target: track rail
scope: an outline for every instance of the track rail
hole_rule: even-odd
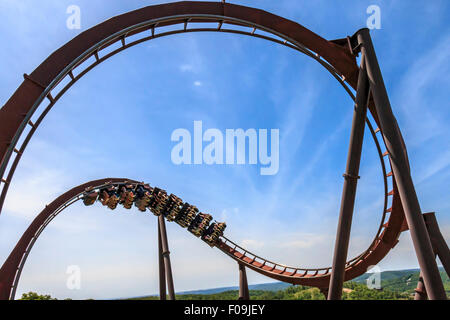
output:
[[[20,276],[26,261],[36,241],[44,230],[55,217],[71,205],[82,199],[86,193],[107,188],[112,186],[116,188],[123,185],[140,183],[136,181],[120,178],[107,178],[86,183],[76,187],[61,195],[48,205],[44,209],[33,221],[23,235],[5,262],[0,270],[0,299],[14,299]],[[278,280],[290,283],[314,286],[322,288],[328,285],[331,267],[325,268],[314,268],[310,269],[286,266],[261,257],[252,253],[224,236],[217,241],[215,246],[232,258],[259,273]],[[347,264],[346,278],[350,279],[365,272],[368,266],[377,262],[389,251],[391,247],[382,243],[388,226],[385,231],[375,245],[366,252],[351,260]]]
[[[187,1],[147,7],[111,19],[83,33],[55,52],[29,76],[25,74],[25,81],[0,111],[0,118],[5,120],[4,127],[0,129],[0,151],[1,155],[0,172],[0,185],[2,189],[0,196],[0,212],[17,166],[25,149],[39,125],[54,105],[70,87],[96,66],[118,53],[140,43],[165,36],[194,32],[219,32],[239,34],[268,40],[288,47],[303,53],[321,64],[344,88],[353,97],[353,93],[345,81],[351,81],[349,85],[355,89],[355,81],[358,71],[355,60],[345,49],[320,37],[298,24],[260,10],[242,6],[209,2],[191,2]],[[217,26],[207,28],[189,27],[194,24],[214,24]],[[180,27],[167,31],[163,28]],[[48,100],[46,107],[44,100]]]
[[[0,111],[0,175],[1,179],[0,212],[17,166],[26,147],[44,118],[66,91],[94,67],[126,49],[143,42],[165,36],[193,32],[222,32],[245,35],[271,41],[303,53],[323,66],[343,87],[353,100],[358,70],[355,56],[345,39],[327,41],[299,24],[261,10],[227,3],[185,1],[147,7],[112,18],[82,33],[48,57],[31,75],[25,75],[25,80]],[[346,280],[364,273],[368,266],[378,263],[398,241],[404,222],[404,214],[390,166],[389,154],[383,151],[381,146],[386,150],[381,132],[378,128],[379,121],[371,100],[369,106],[374,123],[368,118],[366,122],[376,145],[380,160],[384,182],[384,202],[381,221],[373,241],[366,251],[346,263]],[[275,279],[297,284],[328,287],[330,268],[304,269],[284,266],[259,257],[224,237],[217,247],[228,255],[252,269]],[[14,277],[18,277],[31,248],[39,235],[53,218],[68,205],[77,201],[76,195],[86,184],[75,188],[57,199],[38,215],[17,245],[19,250],[14,253],[21,257],[8,264],[9,257],[1,269],[2,275],[14,273]],[[0,277],[0,291],[9,290],[8,281]],[[214,27],[198,28],[193,25],[215,23]],[[0,298],[10,298],[3,294]],[[90,181],[89,186],[96,185]],[[109,181],[96,180],[105,183]],[[13,265],[14,271],[8,265]]]

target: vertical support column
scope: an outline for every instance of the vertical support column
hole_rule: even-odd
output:
[[[369,84],[365,67],[365,58],[362,54],[355,104],[347,162],[346,171],[344,175],[345,180],[344,182],[335,246],[332,269],[328,294],[328,299],[331,300],[341,299],[343,285],[345,274],[345,268],[348,250],[354,206],[361,155],[364,133],[369,93]]]
[[[170,253],[168,245],[167,236],[164,217],[161,214],[158,218],[161,238],[162,254],[161,252],[164,262],[165,272],[167,283],[168,292],[169,300],[175,300],[175,296],[173,280],[171,268],[170,257]]]
[[[447,274],[450,275],[450,251],[440,230],[434,212],[430,212],[428,213],[424,213],[423,216],[431,242],[432,246],[435,256],[439,256],[442,263]],[[415,290],[415,300],[427,300],[427,294],[425,286],[423,280],[422,272],[421,271],[417,287]]]
[[[324,295],[325,299],[327,299],[329,291],[329,288],[327,287],[325,288],[319,288],[320,292]]]
[[[427,296],[423,280],[422,273],[420,272],[419,280],[417,286],[415,290],[415,293],[414,300],[427,300]]]
[[[166,278],[164,264],[163,253],[161,235],[161,229],[158,221],[158,249],[159,269],[159,278],[160,296],[160,300],[166,300]]]
[[[249,294],[248,284],[246,274],[245,266],[242,264],[238,262],[239,270],[239,300],[248,300],[250,299]]]
[[[368,76],[372,95],[374,99],[376,112],[378,116],[379,123],[390,158],[391,165],[410,232],[412,240],[421,270],[423,274],[423,278],[427,293],[430,299],[446,299],[444,288],[440,276],[434,256],[429,236],[422,215],[421,210],[410,173],[408,157],[406,151],[405,145],[396,120],[392,112],[388,96],[368,29],[366,28],[358,31],[356,37],[362,53],[366,59]]]
[[[423,216],[430,238],[432,245],[433,251],[439,258],[448,276],[450,277],[450,250],[441,232],[434,212],[424,213]]]

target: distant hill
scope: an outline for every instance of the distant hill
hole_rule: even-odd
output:
[[[344,299],[411,299],[418,282],[419,274],[419,269],[407,269],[405,270],[398,270],[381,272],[381,284],[382,290],[370,290],[365,286],[366,281],[372,274],[366,273],[344,284],[345,289]],[[281,282],[273,282],[251,285],[249,285],[250,294],[253,299],[301,299],[305,300],[314,299],[320,299],[324,298],[317,288],[312,288],[300,286],[295,286]],[[230,286],[210,289],[186,291],[177,293],[177,299],[200,299],[217,300],[221,299],[230,300],[237,299],[239,290],[238,286]],[[450,296],[450,279],[442,268],[440,268],[442,278],[448,296]],[[157,295],[149,296],[132,298],[134,299],[158,299]]]
[[[223,287],[208,289],[177,292],[176,295],[208,295],[215,294],[232,291],[238,291],[240,287],[236,286],[231,286],[229,287]],[[268,291],[277,291],[285,289],[293,285],[287,283],[281,282],[273,282],[271,283],[265,283],[259,284],[249,285],[249,290]],[[138,299],[152,297],[156,297],[159,295],[153,295],[149,296],[145,296],[132,298],[134,299]]]
[[[408,269],[410,270],[387,271],[381,273],[381,288],[386,289],[392,290],[398,292],[402,292],[413,293],[415,288],[416,288],[419,277],[420,271],[419,269]],[[450,293],[450,280],[448,276],[443,268],[439,268],[444,285],[444,287],[448,296]],[[367,278],[372,274],[366,273],[352,280],[354,282],[362,283],[366,283]]]
[[[401,270],[385,271],[381,272],[381,279],[384,280],[389,280],[396,279],[409,275],[416,273],[418,273],[421,271],[418,269],[404,269],[406,270]],[[370,277],[371,273],[366,273],[362,275],[352,280],[352,281],[359,282],[364,282]]]
[[[265,283],[259,284],[249,285],[249,290],[273,291],[283,290],[292,285],[287,283],[281,282],[273,282],[269,283]],[[224,292],[229,291],[239,290],[239,286],[234,286],[230,287],[224,287],[209,289],[199,290],[187,291],[176,293],[179,294],[212,294]]]
[[[345,300],[410,300],[414,298],[414,289],[416,288],[419,276],[419,269],[409,269],[407,270],[386,271],[381,273],[381,290],[369,289],[365,282],[369,278],[371,274],[365,274],[350,281],[344,283],[342,299]],[[249,285],[250,299],[255,300],[324,300],[325,297],[318,288],[302,286],[295,286],[280,282]],[[239,291],[237,286],[180,292],[176,294],[176,300],[237,300],[239,296]],[[40,295],[33,292],[22,294],[22,300],[55,300],[48,295]],[[450,279],[442,267],[440,272],[447,295],[450,299]],[[159,300],[159,295],[150,295],[140,297],[130,298],[126,300]]]

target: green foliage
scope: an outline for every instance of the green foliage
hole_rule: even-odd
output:
[[[399,292],[393,291],[389,289],[384,288],[379,290],[373,289],[369,289],[366,285],[359,283],[353,282],[349,282],[344,285],[345,288],[351,289],[349,290],[344,290],[342,299],[345,300],[408,300],[412,299],[412,295],[404,292]]]
[[[387,272],[383,272],[381,276],[381,283],[382,289],[378,290],[368,288],[365,281],[369,275],[365,275],[357,278],[352,281],[344,283],[343,300],[408,300],[413,299],[414,289],[416,288],[419,277],[419,272],[414,270],[402,270],[404,271]],[[325,296],[321,293],[319,289],[305,286],[291,286],[284,289],[276,291],[262,290],[250,290],[250,296],[251,300],[324,300]],[[180,294],[176,295],[176,300],[237,300],[239,296],[238,290],[229,290],[221,293],[205,294]],[[21,300],[57,300],[48,295],[40,295],[34,292],[23,293]],[[447,295],[450,297],[450,280],[447,274],[442,269],[441,274]],[[132,300],[159,300],[159,296],[146,296],[148,297],[133,298]]]
[[[31,292],[31,291],[27,293],[23,293],[22,296],[19,300],[58,300],[54,298],[53,297],[52,299],[50,295],[40,295],[34,292]]]
[[[276,291],[250,290],[250,296],[251,300],[325,300],[325,297],[318,288],[314,288],[303,286],[292,286],[287,289]],[[345,287],[347,292],[344,292],[343,299],[348,300],[396,300],[400,299],[405,300],[413,297],[404,293],[400,293],[389,290],[372,290],[367,288],[364,284],[353,282],[346,282]],[[176,295],[176,300],[237,300],[239,296],[238,290],[232,290],[213,294],[186,294]],[[149,296],[151,297],[139,298],[136,299],[153,300],[157,300],[160,298],[156,296]]]
[[[410,274],[398,274],[399,278],[389,276],[388,280],[382,281],[382,290],[369,289],[364,281],[359,282],[353,281],[344,283],[344,290],[342,298],[345,300],[408,300],[413,299],[413,294],[415,286],[417,285],[418,275]],[[291,286],[285,289],[276,291],[254,290],[250,290],[250,296],[251,300],[325,300],[325,297],[319,289],[305,286]],[[237,300],[239,295],[237,289],[223,292],[211,294],[185,294],[177,295],[175,299],[182,300]],[[159,300],[158,296],[150,296],[152,297],[138,298],[139,299]],[[447,289],[449,284],[448,277],[443,275],[443,279]]]
[[[381,273],[381,286],[384,290],[388,290],[393,291],[398,293],[402,293],[411,295],[414,294],[414,289],[416,288],[419,278],[419,271],[415,270],[402,270],[398,271],[387,271]],[[446,293],[450,298],[450,279],[446,273],[442,268],[440,273],[444,286]],[[353,280],[353,283],[365,284],[368,274],[366,274]]]

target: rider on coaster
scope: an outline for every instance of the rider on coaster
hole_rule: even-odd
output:
[[[167,219],[168,221],[172,221],[176,220],[182,208],[183,201],[175,195],[171,194],[169,197],[167,206],[166,207],[163,214]]]
[[[212,216],[208,214],[203,213],[199,213],[192,222],[189,227],[188,230],[196,236],[198,237],[202,235],[205,231],[209,224],[212,219]]]
[[[159,216],[164,210],[168,201],[168,197],[166,191],[155,187],[153,191],[151,203],[150,201],[149,205],[150,209],[154,214],[155,216]]]
[[[129,209],[131,208],[136,196],[134,189],[135,189],[133,185],[131,184],[127,184],[129,185],[124,185],[120,187],[120,198],[119,203],[123,205],[124,208]]]
[[[152,193],[153,189],[148,184],[144,185],[145,184],[139,184],[136,188],[136,196],[135,205],[140,211],[145,212],[147,207],[149,204],[152,197]]]
[[[93,204],[94,204],[98,197],[99,193],[94,191],[90,191],[92,192],[85,192],[83,195],[83,201],[84,205],[89,206]]]
[[[222,236],[226,226],[225,222],[222,223],[214,222],[208,228],[204,233],[202,237],[202,239],[206,242],[212,247],[216,245],[217,241],[219,241],[219,237]]]

